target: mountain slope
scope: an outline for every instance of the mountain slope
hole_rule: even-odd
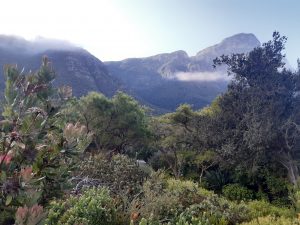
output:
[[[73,89],[73,94],[76,96],[81,96],[88,93],[90,91],[98,91],[103,93],[108,96],[112,96],[116,91],[121,88],[120,82],[114,77],[110,76],[104,64],[98,59],[85,50],[74,46],[66,42],[41,39],[35,42],[30,42],[17,37],[7,36],[0,36],[0,64],[1,68],[6,64],[17,64],[20,69],[24,68],[25,71],[31,70],[34,71],[38,69],[41,64],[42,55],[47,55],[52,63],[57,75],[55,82],[55,85],[70,85]],[[0,69],[0,89],[4,90],[4,84],[3,71]]]
[[[189,57],[185,51],[178,51],[171,53],[166,53],[144,58],[135,58],[114,62],[104,62],[107,67],[110,74],[123,82],[126,88],[133,95],[143,102],[150,103],[154,108],[160,112],[166,112],[175,110],[180,104],[185,103],[191,104],[196,108],[200,108],[205,106],[211,102],[214,98],[226,89],[228,83],[228,79],[225,68],[221,67],[215,70],[213,68],[213,59],[224,54],[226,55],[234,53],[245,53],[260,45],[258,39],[252,34],[238,34],[225,39],[220,43],[205,49],[197,53],[196,56]]]
[[[256,37],[252,34],[238,34],[223,40],[218,44],[207,48],[198,52],[195,56],[189,57],[187,53],[181,50],[176,52],[160,54],[153,56],[142,58],[134,58],[113,62],[102,62],[85,50],[63,41],[41,39],[31,42],[21,38],[9,36],[0,35],[0,65],[2,68],[4,64],[18,64],[19,68],[24,68],[26,73],[29,69],[36,70],[39,68],[41,61],[43,55],[47,55],[52,63],[57,75],[55,82],[56,85],[67,85],[72,86],[74,96],[80,96],[84,95],[91,91],[98,91],[108,96],[112,96],[117,90],[122,90],[133,96],[143,104],[147,105],[154,109],[156,113],[163,113],[175,110],[181,103],[188,103],[194,106],[194,108],[201,108],[209,104],[216,96],[225,91],[229,80],[226,74],[226,67],[221,67],[216,70],[212,68],[213,59],[223,54],[248,52],[260,44]],[[4,82],[2,69],[0,72],[0,90],[4,90]]]

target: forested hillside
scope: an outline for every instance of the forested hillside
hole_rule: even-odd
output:
[[[220,95],[208,106],[198,110],[184,103],[173,112],[154,117],[149,109],[141,105],[132,97],[122,92],[118,92],[110,98],[99,92],[91,92],[81,97],[74,97],[70,86],[57,87],[53,85],[55,77],[54,64],[47,56],[42,57],[42,66],[35,72],[24,73],[12,64],[4,67],[5,81],[4,99],[1,105],[0,136],[0,224],[33,225],[43,224],[52,225],[156,225],[164,224],[179,225],[244,225],[299,224],[300,202],[299,172],[300,152],[300,72],[285,69],[283,52],[287,38],[274,31],[272,40],[257,47],[248,53],[229,54],[214,59],[214,67],[227,68],[230,79],[226,92]]]

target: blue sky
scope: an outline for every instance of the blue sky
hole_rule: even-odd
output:
[[[242,32],[255,34],[261,42],[270,41],[273,30],[278,30],[281,34],[288,37],[286,48],[287,58],[292,65],[296,65],[296,60],[300,55],[300,1],[296,0],[186,0],[80,0],[73,1],[69,0],[54,0],[50,1],[30,0],[25,1],[11,0],[2,3],[2,8],[12,10],[2,10],[0,17],[0,33],[19,35],[31,40],[38,36],[68,40],[87,49],[102,60],[118,60],[129,57],[142,57],[164,52],[170,52],[178,50],[186,50],[190,56],[202,49],[217,43],[226,37]]]
[[[183,49],[192,55],[201,49],[214,44],[226,37],[242,32],[255,34],[262,43],[271,39],[272,33],[276,30],[288,37],[288,41],[286,45],[286,51],[289,61],[295,66],[296,60],[300,55],[300,1],[294,0],[200,0],[157,0],[147,1],[140,0],[139,3],[129,4],[128,1],[121,1],[120,5],[124,7],[132,19],[138,21],[138,24],[149,37],[153,37],[153,41],[156,45],[158,51],[170,51],[179,49]]]

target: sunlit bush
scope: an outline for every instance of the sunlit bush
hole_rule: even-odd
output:
[[[230,200],[240,201],[245,200],[250,200],[254,198],[254,192],[251,190],[238,184],[229,184],[225,186],[224,186],[222,190],[223,195]]]
[[[75,196],[71,197],[66,200],[55,201],[51,203],[49,212],[48,217],[45,224],[50,225],[58,225],[56,224],[69,225],[79,224],[88,225],[112,225],[116,224],[116,212],[113,200],[110,196],[108,189],[103,188],[97,189],[93,188],[85,191],[82,195],[77,197]]]
[[[268,216],[268,215],[277,217],[282,216],[287,217],[291,217],[293,214],[292,210],[291,210],[287,208],[283,208],[277,207],[265,201],[259,201],[255,200],[257,201],[252,201],[247,203],[247,207],[249,208],[251,218],[263,217]]]
[[[260,217],[252,220],[252,221],[244,223],[241,224],[243,225],[298,225],[300,224],[300,220],[296,218],[291,219],[293,218],[277,217],[268,216],[266,217]]]

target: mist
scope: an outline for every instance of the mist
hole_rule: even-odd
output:
[[[27,40],[21,37],[15,36],[4,35],[0,35],[0,48],[5,49],[11,51],[18,51],[18,53],[35,54],[41,53],[50,50],[79,50],[80,48],[81,47],[75,45],[68,41],[55,39],[51,39],[40,37],[36,37],[35,39],[31,40]]]
[[[198,81],[205,82],[205,81],[209,82],[214,81],[228,81],[230,80],[230,76],[229,78],[226,73],[218,72],[179,72],[175,74],[175,79],[182,81],[187,81],[185,82],[192,81]]]

